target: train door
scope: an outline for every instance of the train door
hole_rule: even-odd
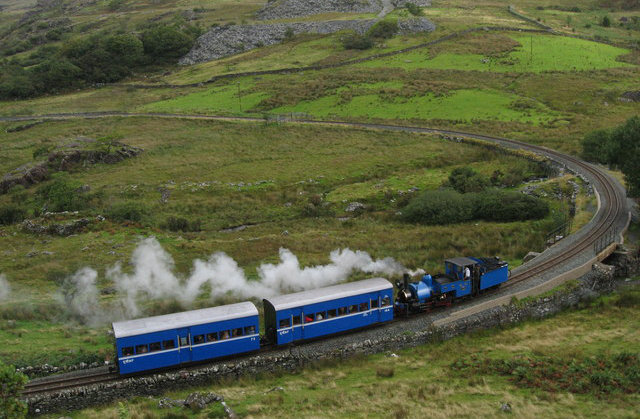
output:
[[[379,295],[375,295],[377,296],[372,297],[370,301],[371,315],[372,313],[373,317],[374,322],[378,322],[381,320],[380,311],[380,299]]]
[[[180,363],[184,363],[192,361],[192,352],[190,331],[189,328],[183,328],[177,330],[178,337],[179,353],[180,359]]]

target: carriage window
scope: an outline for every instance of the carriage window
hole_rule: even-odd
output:
[[[304,318],[304,322],[306,323],[310,323],[313,322],[315,317],[314,314],[306,314]]]
[[[282,319],[281,321],[280,319],[279,326],[281,328],[285,328],[290,326],[290,320],[288,319]]]
[[[316,320],[318,321],[322,320],[326,318],[326,314],[323,312],[320,312],[316,313]]]
[[[218,340],[217,335],[217,333],[208,333],[206,336],[206,341],[209,342],[213,342]]]
[[[241,328],[237,328],[232,331],[232,337],[236,337],[241,336],[244,334],[242,333],[243,329]]]
[[[132,356],[134,353],[134,348],[132,347],[125,347],[123,348],[122,349],[122,356]]]
[[[301,324],[301,316],[293,316],[293,325],[297,325]]]
[[[220,332],[220,340],[224,340],[229,339],[230,335],[230,332],[227,330]]]
[[[161,349],[161,343],[159,342],[154,342],[149,345],[150,351],[150,352],[154,352],[162,350]]]
[[[378,308],[378,301],[376,298],[375,300],[371,300],[371,308]]]
[[[189,346],[188,338],[186,337],[182,337],[182,335],[179,339],[180,347]]]
[[[193,337],[193,344],[196,345],[201,344],[205,342],[203,333],[202,335],[197,335]]]
[[[385,296],[382,300],[382,307],[388,306],[390,304],[390,300],[389,296]]]
[[[350,305],[349,311],[350,313],[354,313],[358,312],[358,306],[356,305],[352,305],[351,307]]]
[[[368,303],[365,302],[360,304],[360,311],[367,311],[368,309]]]
[[[337,316],[337,310],[335,309],[331,310],[328,310],[327,314],[327,318],[329,319],[334,318]]]
[[[251,335],[255,334],[255,327],[253,326],[247,326],[249,327],[245,327],[245,335]]]
[[[167,341],[163,341],[163,345],[164,349],[171,349],[175,348],[175,344],[174,340],[165,340]]]
[[[343,316],[347,314],[347,308],[345,307],[340,307],[338,310],[338,316]]]
[[[146,344],[142,344],[144,345],[137,345],[136,348],[136,354],[143,354],[148,352],[148,348]]]

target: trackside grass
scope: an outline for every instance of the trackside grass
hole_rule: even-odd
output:
[[[431,417],[438,418],[461,417],[495,417],[506,414],[499,409],[508,402],[515,417],[530,418],[544,417],[557,418],[567,417],[568,413],[576,417],[588,417],[606,411],[607,417],[632,417],[640,404],[638,392],[625,392],[623,387],[612,387],[605,391],[599,390],[615,372],[605,367],[632,359],[624,373],[638,386],[637,360],[640,337],[635,321],[640,301],[640,293],[636,287],[610,296],[602,297],[579,309],[562,313],[550,319],[526,322],[508,329],[477,332],[440,343],[434,343],[397,352],[398,357],[382,354],[342,361],[334,360],[316,364],[295,374],[278,376],[268,375],[235,379],[206,387],[171,393],[167,397],[180,399],[195,391],[211,391],[224,396],[226,401],[239,415],[247,417]],[[212,405],[200,411],[176,408],[159,410],[157,398],[136,398],[114,406],[72,413],[71,417],[117,417],[124,410],[132,417],[158,418],[168,414],[174,417],[198,418],[217,417],[220,406]],[[499,370],[480,370],[472,365],[520,365],[516,375],[503,375]],[[567,367],[573,376],[590,383],[581,388],[566,382],[557,372]],[[550,368],[551,372],[542,377],[536,375],[541,368]],[[520,362],[528,359],[545,360],[528,363]],[[546,385],[538,385],[537,378]]]

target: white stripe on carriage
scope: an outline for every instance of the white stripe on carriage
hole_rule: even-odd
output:
[[[309,323],[304,323],[283,328],[277,330],[277,331],[293,329],[293,328],[305,326],[310,326],[317,323],[321,323],[327,321],[331,321],[359,315],[361,314],[368,313],[376,311],[381,311],[392,307],[391,305],[379,308],[368,309],[370,310],[355,313],[351,313],[346,315],[337,316],[332,318],[319,320],[315,320]]]
[[[200,344],[191,345],[183,346],[179,348],[175,348],[167,350],[156,351],[124,357],[120,357],[119,360],[133,359],[136,358],[150,355],[163,354],[179,350],[184,348],[195,347],[197,348],[207,346],[214,344],[222,343],[244,339],[259,336],[259,334],[252,334],[254,335],[249,335],[221,340]]]

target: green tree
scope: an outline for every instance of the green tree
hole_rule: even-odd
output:
[[[409,2],[405,4],[406,9],[413,15],[416,16],[423,16],[424,14],[423,10],[420,7],[413,3]]]
[[[365,50],[370,48],[373,46],[373,42],[371,38],[367,36],[360,34],[354,31],[348,33],[341,37],[341,43],[345,49],[352,49]]]
[[[23,374],[16,371],[14,367],[10,365],[6,365],[0,361],[0,417],[4,419],[25,418],[27,413],[27,405],[19,399],[20,394],[24,387],[27,381],[27,377]]]
[[[624,124],[614,129],[611,134],[609,154],[609,163],[619,167],[622,171],[625,177],[630,196],[636,197],[640,196],[640,116],[634,116],[626,121]]]
[[[609,130],[598,130],[587,134],[582,141],[582,157],[587,160],[604,164],[610,163],[611,158],[610,154],[612,153],[611,136]]]
[[[110,55],[121,65],[131,68],[139,64],[143,57],[144,49],[142,41],[136,36],[132,34],[119,34],[106,38],[105,43],[105,48]]]
[[[373,25],[367,32],[366,34],[368,37],[382,39],[388,39],[393,37],[398,31],[398,24],[396,20],[382,20]]]
[[[67,60],[62,58],[53,58],[45,61],[33,69],[34,81],[42,91],[54,91],[70,87],[77,83],[78,78],[81,77],[82,70]]]
[[[176,60],[187,53],[190,49],[195,39],[193,35],[180,30],[177,26],[156,25],[146,30],[142,34],[142,40],[144,48],[144,52],[153,62],[171,61]]]
[[[602,18],[601,23],[601,25],[604,27],[610,27],[611,23],[611,21],[607,14]]]
[[[79,182],[71,181],[65,173],[59,173],[54,175],[54,181],[40,187],[37,192],[38,197],[47,210],[55,212],[80,210],[86,207],[88,199],[86,195],[78,192],[82,185]]]

